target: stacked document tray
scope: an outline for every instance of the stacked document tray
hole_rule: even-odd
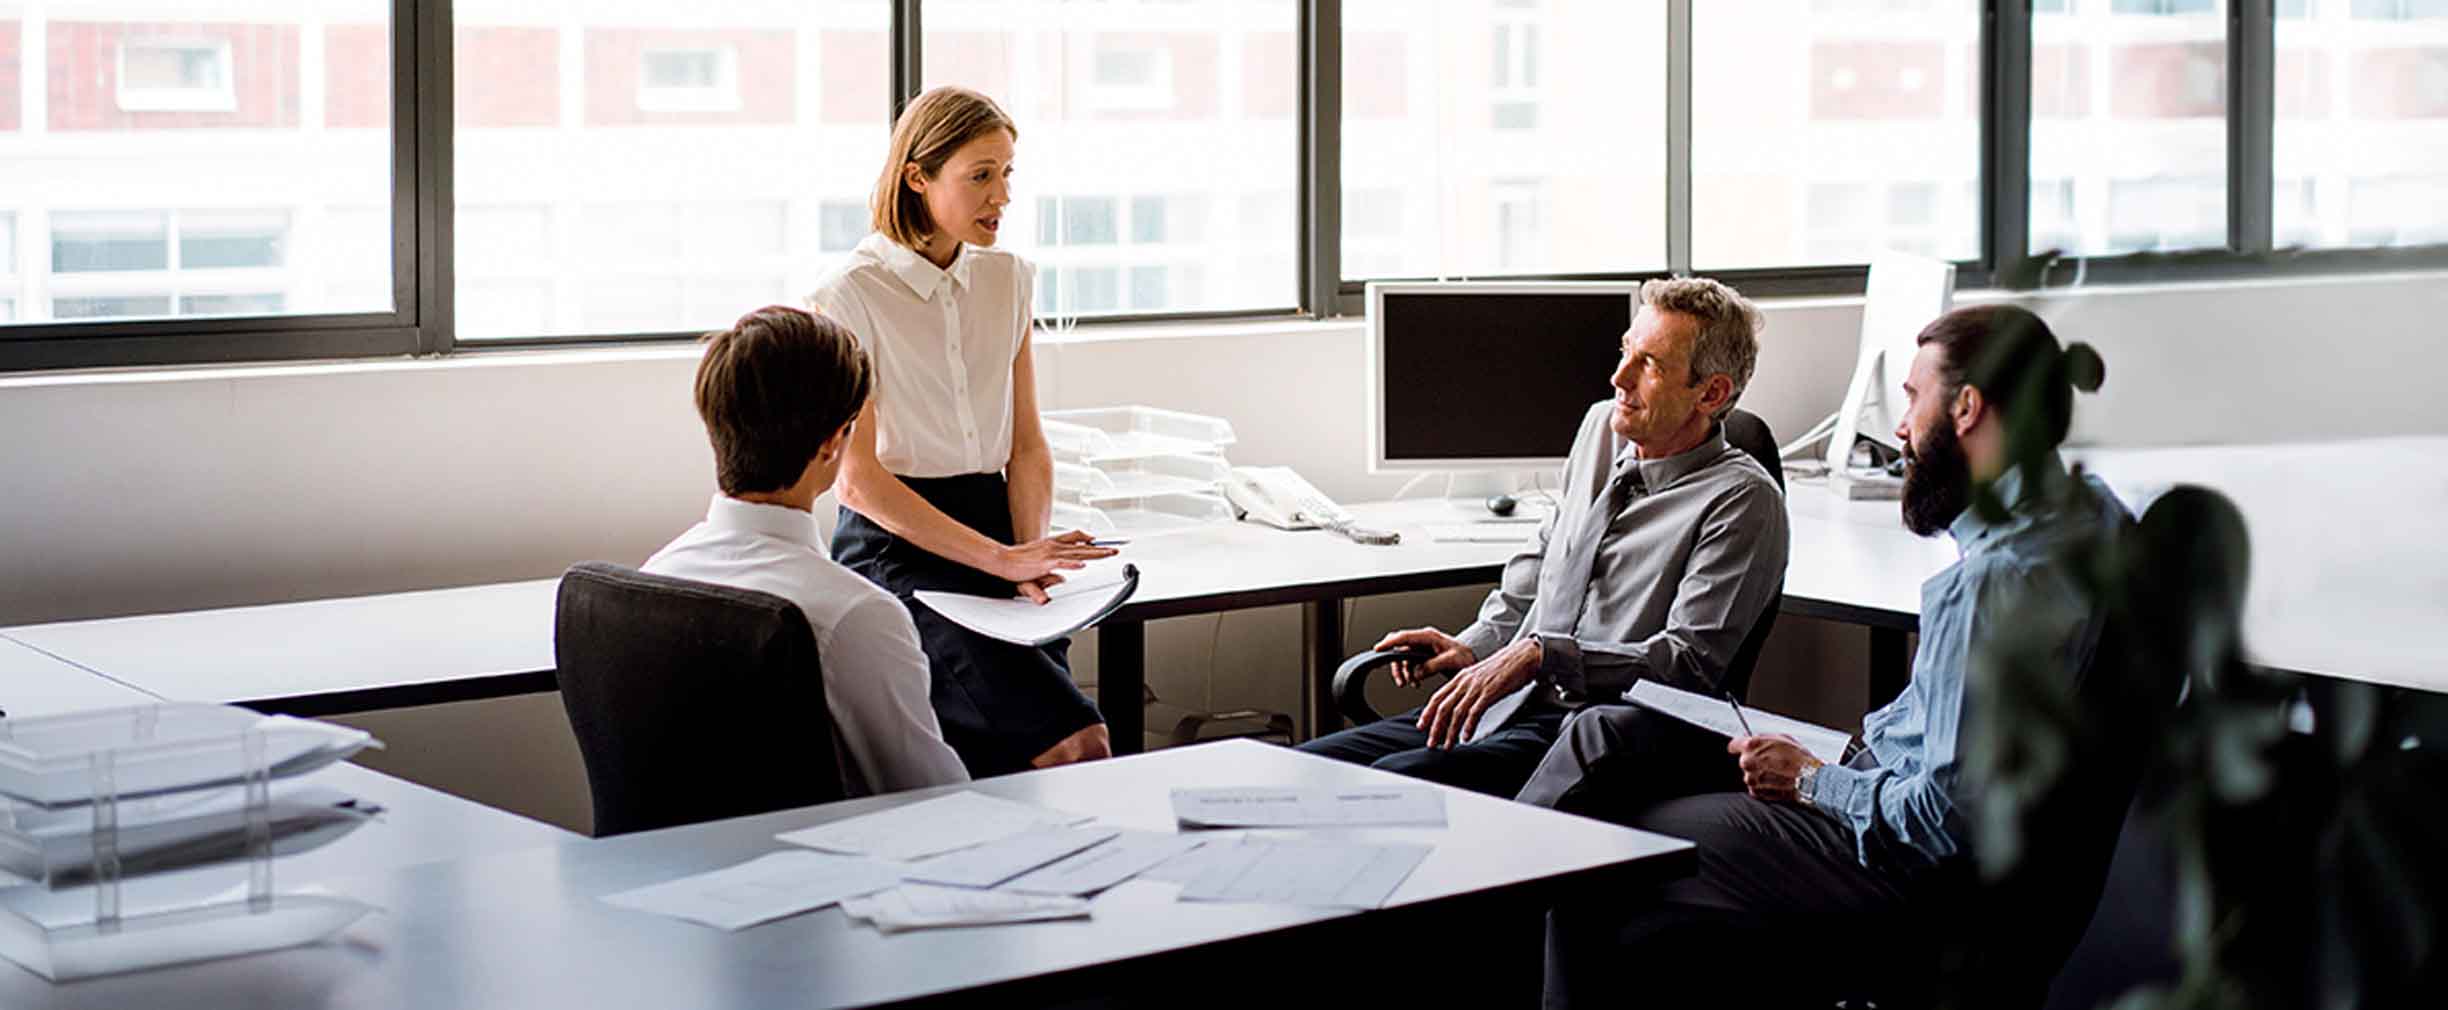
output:
[[[1222,419],[1144,406],[1127,406],[1044,412],[1041,419],[1056,460],[1056,527],[1102,534],[1150,534],[1232,519],[1232,509],[1217,492],[1230,469],[1222,453],[1236,440],[1230,424]]]
[[[0,880],[0,955],[54,982],[285,947],[329,937],[373,908],[339,896],[273,893],[273,859],[311,850],[350,833],[380,811],[339,791],[292,780],[378,744],[369,734],[342,726],[215,705],[161,704],[25,719],[0,719],[0,874],[15,880]]]

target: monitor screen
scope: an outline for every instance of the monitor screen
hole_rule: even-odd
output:
[[[1377,306],[1378,424],[1383,468],[1444,462],[1451,469],[1467,469],[1475,461],[1494,466],[1548,465],[1565,458],[1588,406],[1612,395],[1609,381],[1620,359],[1621,337],[1628,328],[1637,296],[1627,289],[1550,292],[1480,292],[1456,284],[1435,292],[1385,290]]]

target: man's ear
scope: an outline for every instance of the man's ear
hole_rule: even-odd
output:
[[[1985,396],[1977,386],[1967,384],[1959,388],[1949,410],[1951,421],[1959,438],[1970,434],[1977,426],[1986,407]]]
[[[1703,413],[1713,417],[1717,415],[1725,405],[1732,401],[1735,395],[1732,378],[1722,373],[1710,375],[1704,382],[1702,395],[1696,407]]]

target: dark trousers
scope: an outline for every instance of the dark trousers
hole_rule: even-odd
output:
[[[1300,745],[1301,751],[1500,797],[1513,797],[1547,752],[1569,712],[1527,701],[1508,722],[1480,741],[1439,750],[1427,747],[1427,734],[1415,725],[1421,709],[1330,734]]]
[[[957,625],[913,598],[919,590],[940,590],[988,596],[1014,596],[1014,584],[930,553],[846,507],[841,509],[831,546],[834,559],[900,598],[908,609],[931,669],[930,699],[944,737],[974,778],[1029,770],[1032,759],[1078,731],[1102,722],[1100,711],[1075,685],[1068,664],[1068,638],[1033,648],[992,639]],[[999,474],[974,474],[940,478],[902,478],[912,490],[951,518],[1002,544],[1014,542],[1006,480]]]
[[[1850,827],[1804,804],[1759,801],[1747,795],[1725,737],[1632,706],[1602,706],[1575,714],[1520,795],[1521,800],[1693,841],[1698,847],[1698,872],[1648,895],[1592,894],[1560,902],[1549,915],[1546,1002],[1549,1007],[1645,1005],[1674,1006],[1721,1002],[1731,993],[1756,1006],[1761,996],[1795,1001],[1849,990],[1852,977],[1876,964],[1848,962],[1847,952],[1893,941],[1918,884],[1861,866]]]

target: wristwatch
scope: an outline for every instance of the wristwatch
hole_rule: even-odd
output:
[[[1807,763],[1797,774],[1795,782],[1796,799],[1805,805],[1815,806],[1812,789],[1817,773],[1825,764],[1815,758],[1807,758]]]

